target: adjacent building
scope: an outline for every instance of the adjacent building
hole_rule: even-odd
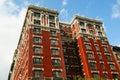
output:
[[[112,46],[113,53],[116,60],[119,66],[119,70],[120,68],[120,47],[116,46]]]
[[[60,22],[58,18],[58,14],[60,14],[55,10],[53,10],[46,8],[30,5],[28,8],[24,22],[21,33],[17,48],[15,51],[9,75],[8,80],[67,80],[65,79],[70,80],[78,79],[79,77],[86,78],[100,78],[115,79],[119,77],[120,77],[120,70],[117,62],[107,38],[105,34],[102,22],[98,20],[88,18],[75,15],[71,23]]]

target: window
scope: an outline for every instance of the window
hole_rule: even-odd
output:
[[[63,39],[62,41],[62,45],[65,45],[65,41]]]
[[[58,49],[52,49],[52,55],[59,55]]]
[[[103,73],[105,79],[106,78],[108,77],[107,74],[107,73]]]
[[[111,60],[111,56],[109,55],[105,55],[107,60]]]
[[[36,65],[38,65],[42,64],[42,58],[37,58],[37,57],[33,59],[33,63]]]
[[[49,25],[50,23],[50,27],[55,27],[55,23],[50,22]]]
[[[114,64],[109,64],[110,68],[110,70],[115,70],[115,68]]]
[[[56,36],[56,31],[51,30],[50,33],[51,36]]]
[[[102,55],[100,54],[98,54],[99,61],[100,60],[102,59]]]
[[[95,45],[96,51],[99,51],[99,49],[98,45]]]
[[[105,39],[101,39],[101,42],[104,43],[105,43]]]
[[[49,15],[49,19],[51,20],[55,20],[55,16],[51,15]]]
[[[82,29],[80,30],[84,33],[86,33],[86,29]]]
[[[40,25],[40,20],[34,20],[34,24]]]
[[[94,57],[93,53],[89,52],[87,52],[88,59],[89,58],[94,58]]]
[[[113,75],[112,73],[113,79],[118,80],[118,74],[114,73]]]
[[[67,67],[66,65],[66,72],[69,73],[69,69],[70,70],[68,65]]]
[[[41,43],[42,42],[41,37],[34,37],[34,43]]]
[[[96,25],[95,28],[99,31],[100,30],[100,26],[98,25]]]
[[[84,22],[79,22],[80,26],[80,27],[84,27]]]
[[[51,39],[51,45],[58,45],[58,43],[56,39]]]
[[[35,78],[43,76],[42,75],[42,70],[34,70],[34,76]]]
[[[94,34],[94,30],[92,29],[91,29],[88,31],[92,34]]]
[[[85,44],[85,46],[87,50],[91,50],[91,48],[90,44]]]
[[[63,52],[65,55],[66,51],[66,48],[63,48]]]
[[[55,70],[57,71],[53,71],[53,76],[56,77],[61,77],[61,71],[59,71]]]
[[[98,35],[101,36],[102,36],[102,32],[98,32]]]
[[[116,59],[120,60],[120,54],[117,53],[116,55],[115,53]]]
[[[34,17],[40,17],[40,13],[36,12],[34,12]]]
[[[88,40],[88,36],[83,36],[83,38],[86,42]]]
[[[42,48],[40,47],[34,47],[34,52],[35,54],[39,54],[42,53]]]
[[[100,63],[103,70],[105,69],[104,63]]]
[[[96,63],[94,62],[90,62],[90,65],[91,69],[96,69]]]
[[[98,73],[97,72],[93,72],[92,75],[94,77],[99,77]]]
[[[40,28],[34,28],[34,33],[35,33],[39,34],[40,32]]]
[[[52,59],[52,62],[53,66],[60,66],[60,59]]]
[[[108,52],[108,47],[104,46],[103,45],[104,52]]]
[[[64,59],[65,63],[68,63],[68,60],[66,56]]]

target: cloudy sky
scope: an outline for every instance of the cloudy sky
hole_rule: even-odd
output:
[[[74,14],[76,14],[87,17],[91,18],[100,19],[103,23],[109,41],[111,45],[120,45],[120,0],[0,0],[0,80],[7,80],[7,78],[11,62],[12,62],[13,55],[18,43],[19,38],[21,30],[26,12],[27,6],[30,4],[32,4],[57,10],[59,13],[59,17],[60,21],[70,22],[73,17]]]

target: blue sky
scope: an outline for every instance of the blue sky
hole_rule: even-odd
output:
[[[31,4],[32,4],[57,10],[59,13],[59,20],[62,21],[66,22],[70,22],[75,14],[76,14],[90,18],[93,18],[98,19],[102,21],[107,35],[109,41],[111,45],[120,45],[120,24],[120,0],[0,0],[0,37],[0,58],[0,79],[3,80],[7,80],[7,78],[11,62],[12,62],[13,55],[18,43],[19,38],[21,30],[25,16],[26,10],[28,5]]]

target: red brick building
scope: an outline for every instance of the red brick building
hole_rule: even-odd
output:
[[[65,79],[69,80],[73,80],[79,78],[77,77],[95,78],[93,77],[101,78],[114,79],[120,77],[120,70],[119,70],[117,62],[114,56],[110,45],[105,34],[102,24],[102,22],[98,20],[87,18],[79,16],[76,15],[73,19],[71,23],[67,23],[59,22],[58,16],[58,12],[54,10],[49,10],[51,9],[36,6],[32,5],[31,4],[28,8],[27,13],[25,19],[20,37],[17,48],[15,51],[12,64],[11,67],[8,80],[65,80]]]
[[[14,76],[12,80],[28,80],[35,79],[39,78],[48,80],[52,79],[56,77],[61,78],[66,78],[66,73],[65,69],[64,58],[62,50],[62,43],[60,35],[59,25],[58,18],[58,12],[56,11],[45,8],[38,7],[36,6],[30,5],[28,8],[24,23],[21,34],[20,38],[16,51],[14,58],[15,58],[14,61],[13,70]]]
[[[72,34],[73,38],[77,39],[77,41],[79,49],[79,54],[81,57],[81,62],[83,66],[84,77],[85,75],[88,78],[96,77],[100,78],[104,78],[113,79],[120,77],[120,71],[118,67],[118,65],[113,54],[111,47],[105,34],[102,24],[102,22],[98,20],[87,18],[79,16],[76,15],[73,20],[71,24],[72,32]]]

